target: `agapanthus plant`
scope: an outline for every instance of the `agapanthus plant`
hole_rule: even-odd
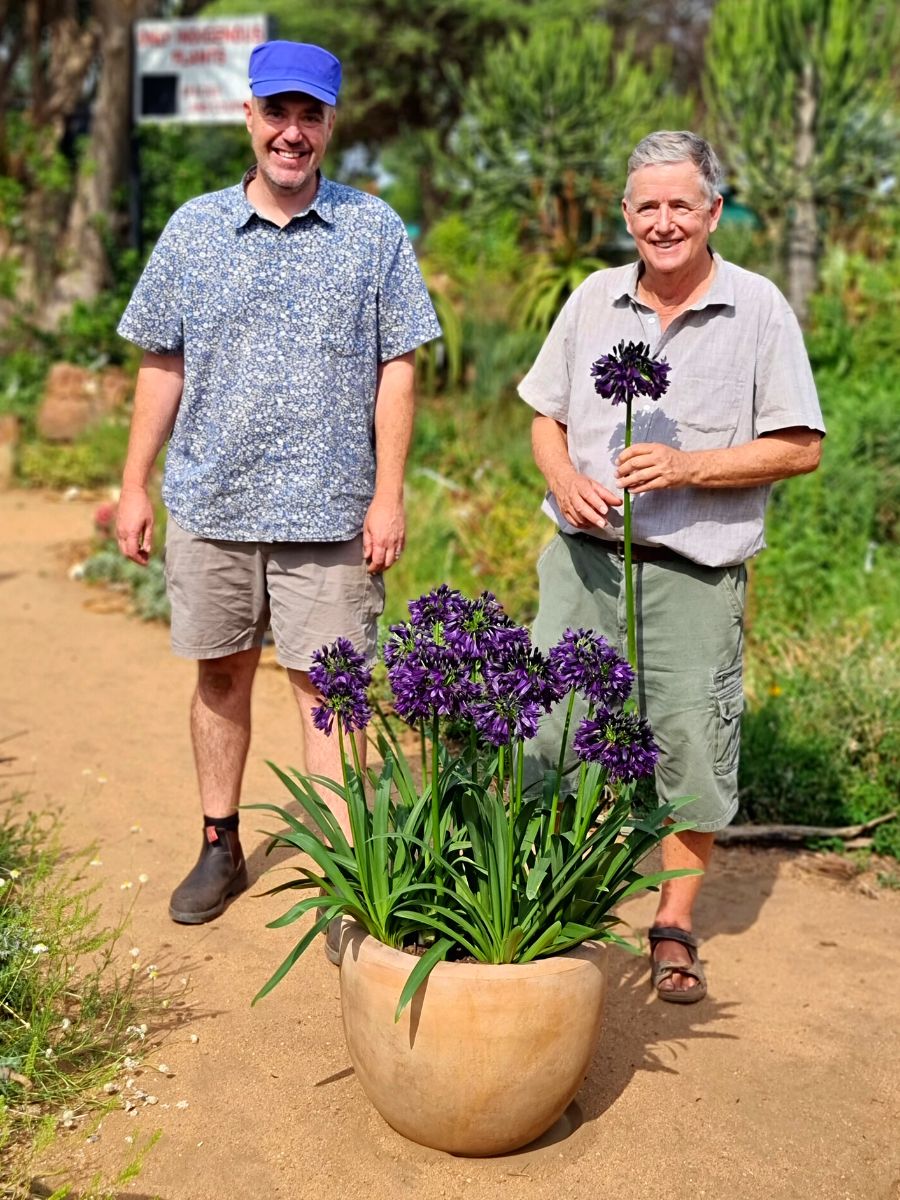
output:
[[[650,353],[650,346],[641,342],[630,342],[626,344],[623,339],[609,354],[604,355],[592,364],[591,371],[596,392],[616,405],[624,403],[626,408],[624,445],[626,449],[632,445],[632,403],[635,398],[644,396],[657,401],[668,391],[670,366],[666,360],[653,357]],[[632,549],[631,496],[626,489],[624,496],[623,514],[624,530],[624,562],[626,593],[628,657],[633,667],[637,670],[636,629],[632,569]]]
[[[391,628],[384,653],[395,711],[431,742],[418,782],[389,724],[382,720],[373,739],[383,764],[364,772],[352,736],[350,761],[344,742],[369,719],[366,691],[371,677],[362,657],[344,640],[318,652],[311,677],[321,696],[316,725],[341,739],[342,781],[277,772],[312,821],[312,829],[281,809],[265,804],[286,822],[272,844],[296,847],[311,858],[314,866],[297,868],[300,878],[273,890],[298,887],[313,892],[272,925],[282,926],[315,909],[318,918],[258,995],[272,988],[331,919],[346,913],[387,944],[414,949],[419,956],[398,1001],[398,1015],[438,960],[468,955],[483,962],[519,962],[562,952],[591,937],[619,941],[613,908],[621,899],[674,874],[639,875],[636,865],[663,836],[686,827],[672,822],[673,805],[662,806],[644,821],[630,821],[633,781],[652,772],[658,754],[647,722],[624,710],[635,674],[607,641],[588,630],[569,630],[545,656],[532,644],[528,631],[513,623],[490,592],[472,600],[444,586],[409,605],[410,621]],[[527,745],[542,715],[560,701],[567,702],[566,726],[558,765],[529,786],[526,780]],[[576,783],[563,772],[576,697],[587,706],[572,743],[580,764]],[[333,792],[348,804],[353,843],[343,835],[321,792]],[[442,721],[466,728],[469,735],[448,748],[442,737]]]

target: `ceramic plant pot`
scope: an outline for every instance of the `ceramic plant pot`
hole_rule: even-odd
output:
[[[564,955],[515,966],[440,962],[395,1024],[394,1014],[401,990],[417,959],[377,941],[355,923],[345,922],[341,934],[341,998],[346,1039],[356,1076],[375,1108],[396,1131],[419,1144],[462,1155],[483,1156],[509,1152],[541,1136],[562,1114],[584,1081],[600,1030],[606,985],[606,946],[588,942]]]

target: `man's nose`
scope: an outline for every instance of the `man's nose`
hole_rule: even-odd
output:
[[[656,223],[657,228],[666,229],[670,227],[672,223],[672,214],[669,206],[667,202],[663,201],[657,210]]]
[[[294,123],[289,125],[281,132],[284,139],[290,142],[301,142],[304,138],[304,133],[299,124]]]

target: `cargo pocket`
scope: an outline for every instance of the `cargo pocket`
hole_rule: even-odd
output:
[[[714,772],[718,775],[726,775],[736,770],[739,757],[741,722],[743,703],[742,670],[738,668],[716,673],[713,681],[715,712]]]

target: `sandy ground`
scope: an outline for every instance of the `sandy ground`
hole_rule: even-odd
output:
[[[296,930],[263,929],[286,905],[255,886],[211,926],[177,927],[166,918],[167,895],[196,857],[199,835],[186,716],[194,667],[169,655],[166,630],[109,610],[107,596],[66,578],[72,544],[90,538],[92,505],[14,491],[0,497],[0,620],[3,633],[0,712],[1,792],[26,791],[31,807],[61,807],[69,846],[96,842],[97,878],[109,922],[137,895],[122,962],[132,944],[181,1000],[149,1034],[135,1084],[159,1097],[157,1106],[108,1113],[92,1143],[78,1129],[62,1142],[68,1168],[80,1180],[124,1164],[131,1139],[163,1131],[139,1178],[120,1194],[166,1200],[262,1200],[283,1195],[330,1198],[535,1197],[694,1197],[781,1200],[900,1200],[900,895],[831,879],[786,853],[722,851],[704,890],[698,917],[711,996],[699,1006],[667,1006],[651,998],[645,962],[613,951],[607,1021],[585,1085],[561,1122],[541,1143],[515,1155],[486,1161],[460,1159],[417,1147],[393,1132],[371,1108],[353,1076],[342,1037],[338,973],[316,948],[263,1003],[251,1010],[249,1000],[296,938]],[[296,726],[285,679],[276,668],[260,671],[255,694],[255,729],[244,799],[282,802],[281,789],[263,761],[293,762]],[[246,814],[243,831],[253,877],[264,870],[260,814]],[[652,899],[643,897],[623,913],[639,929],[652,915]]]

